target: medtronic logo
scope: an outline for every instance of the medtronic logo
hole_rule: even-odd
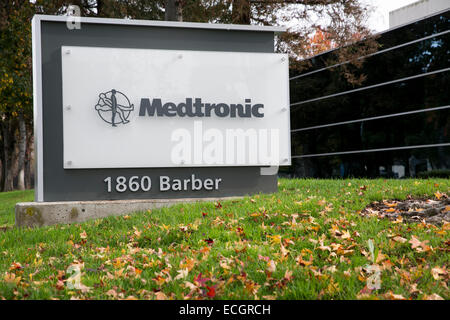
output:
[[[134,109],[134,105],[130,103],[130,102],[127,96],[121,92],[114,89],[110,91],[99,94],[99,99],[96,105],[95,104],[95,109],[102,120],[111,125],[115,127],[119,124],[125,124],[130,123],[128,119],[131,113]]]
[[[201,98],[186,98],[184,102],[177,104],[173,102],[168,102],[164,103],[159,99],[153,99],[151,103],[149,98],[142,98],[140,104],[139,116],[155,116],[155,114],[159,117],[164,116],[169,117],[173,117],[177,116],[182,117],[211,117],[213,112],[218,117],[229,117],[233,118],[238,117],[248,118],[252,117],[263,118],[264,114],[261,109],[265,108],[263,104],[252,104],[251,99],[247,98],[244,103],[237,104],[217,103],[204,103]]]
[[[169,102],[163,103],[161,99],[157,98],[153,99],[151,103],[149,98],[141,98],[139,112],[140,117],[150,116],[167,117],[211,117],[213,113],[216,117],[229,117],[234,118],[238,117],[247,118],[253,117],[260,118],[264,117],[264,104],[252,104],[251,99],[245,99],[244,103],[237,104],[215,103],[204,103],[201,98],[186,98],[184,102],[179,103]],[[115,127],[119,124],[126,124],[130,122],[128,119],[131,113],[134,109],[134,105],[130,103],[128,97],[119,91],[112,89],[111,91],[100,93],[95,109],[102,120]]]

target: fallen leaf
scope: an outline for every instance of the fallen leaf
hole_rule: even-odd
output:
[[[436,293],[429,295],[425,295],[423,299],[426,300],[444,300],[444,298],[443,298],[437,294]]]
[[[166,300],[168,299],[166,295],[163,292],[159,291],[156,294],[155,292],[155,296],[156,300]]]
[[[400,236],[396,236],[392,238],[395,242],[404,243],[408,240]]]
[[[422,242],[417,238],[413,235],[412,235],[411,239],[409,242],[411,245],[412,249],[416,249],[417,252],[426,252],[430,250],[432,249],[427,245],[425,244],[429,242],[428,240]]]
[[[219,262],[220,267],[221,267],[226,270],[230,270],[232,268],[228,265],[227,260],[223,259]]]
[[[377,257],[375,262],[378,263],[379,263],[386,259],[387,257],[387,255],[384,255],[381,251],[381,249],[378,253]]]
[[[401,215],[400,215],[396,218],[397,219],[391,222],[394,224],[399,224],[403,223],[403,219]]]
[[[85,284],[80,283],[76,286],[76,290],[77,289],[81,290],[81,292],[86,293],[90,292],[92,288],[89,287],[84,285]]]
[[[56,289],[59,290],[63,290],[65,286],[63,281],[62,280],[58,280],[56,285]]]
[[[10,267],[9,269],[10,271],[23,269],[22,265],[18,262],[13,262]]]
[[[338,270],[337,269],[335,265],[330,266],[332,267],[325,267],[324,270],[329,271],[330,273],[334,273]]]
[[[107,295],[113,298],[117,298],[118,294],[117,293],[114,289],[111,289],[107,291],[106,294]]]
[[[439,280],[441,279],[440,275],[444,275],[447,274],[446,270],[442,268],[436,267],[434,268],[432,268],[431,272],[433,277],[435,280]]]
[[[135,228],[134,235],[138,238],[141,236],[142,232]]]
[[[367,299],[370,295],[372,293],[373,289],[369,289],[366,284],[366,286],[363,287],[357,295],[357,299]]]
[[[289,270],[286,270],[284,277],[285,280],[287,281],[291,281],[293,278],[292,273],[293,275],[293,272]]]
[[[391,208],[396,207],[397,207],[398,203],[385,203],[385,205]]]
[[[347,239],[351,238],[351,236],[349,232],[350,231],[345,231],[341,237],[343,239]]]
[[[395,294],[390,291],[390,292],[385,295],[387,299],[396,300],[406,300],[406,298],[399,294]]]
[[[162,277],[158,275],[155,279],[154,277],[153,279],[158,286],[162,286],[166,281],[166,278]]]
[[[211,286],[207,286],[207,296],[211,298],[215,297],[216,293],[215,287],[213,286],[209,287]]]
[[[200,252],[203,254],[208,254],[210,251],[212,249],[206,246],[202,248],[201,247]]]
[[[286,257],[289,253],[289,249],[288,251],[282,244],[280,249],[281,251],[282,257]]]
[[[203,287],[207,286],[206,285],[206,282],[211,279],[207,278],[202,278],[202,273],[199,273],[197,277],[194,279],[194,283],[198,283],[198,286]]]
[[[189,270],[186,268],[187,269],[182,269],[177,271],[179,275],[175,276],[174,280],[177,280],[186,278],[188,274]]]
[[[328,246],[324,246],[321,242],[320,245],[318,248],[318,249],[323,251],[328,250],[330,252],[331,252],[331,248]]]
[[[268,268],[267,266],[267,269],[268,271],[273,273],[273,271],[274,273],[276,269],[276,265],[275,261],[271,260],[267,263]]]
[[[282,239],[280,235],[276,235],[272,236],[268,235],[267,237],[271,239],[272,240],[270,240],[272,244],[279,244],[281,243],[281,239]]]
[[[303,260],[302,256],[297,257],[297,264],[299,264],[303,266],[307,266],[312,265],[313,261],[313,257],[311,254],[309,260]]]

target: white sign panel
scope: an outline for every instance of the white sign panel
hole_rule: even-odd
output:
[[[290,165],[290,136],[288,58],[286,54],[189,51],[84,47],[62,46],[64,169],[89,168],[186,167],[219,166],[243,166]]]

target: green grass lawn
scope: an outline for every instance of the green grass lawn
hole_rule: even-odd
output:
[[[27,190],[25,191],[17,191],[0,193],[0,227],[12,227],[14,224],[14,210],[16,202],[21,202],[34,201],[34,190]]]
[[[279,192],[219,203],[197,203],[74,224],[31,229],[14,229],[14,206],[16,202],[33,200],[33,191],[2,193],[0,199],[0,299],[268,299],[417,299],[450,298],[448,269],[449,261],[449,223],[438,227],[423,223],[410,224],[373,217],[361,217],[360,212],[369,202],[387,199],[405,199],[408,195],[435,198],[440,193],[450,193],[450,181],[443,179],[421,180],[294,180],[281,179],[279,185]],[[369,270],[378,270],[381,281],[379,290],[367,286],[368,280],[376,278],[376,273]],[[373,244],[373,249],[369,245],[369,238]]]

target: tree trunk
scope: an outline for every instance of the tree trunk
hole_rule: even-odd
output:
[[[250,0],[233,0],[232,5],[232,23],[235,24],[250,24],[250,18],[251,12],[250,7]]]
[[[27,141],[26,126],[25,121],[23,115],[23,113],[19,113],[19,142],[18,165],[18,185],[17,185],[19,190],[25,190],[25,157]]]
[[[0,171],[1,169],[0,176],[0,191],[3,191],[4,181],[4,162],[5,164],[4,155],[4,151],[3,153],[4,145],[4,141],[2,131],[2,122],[0,119],[0,138],[1,136],[0,143],[0,160],[1,164]]]
[[[181,21],[183,20],[182,13],[182,0],[165,0],[165,20],[168,21]]]
[[[96,7],[97,10],[96,15],[99,16],[103,16],[103,9],[104,5],[103,0],[97,0]]]
[[[33,131],[31,126],[28,126],[27,131],[27,141],[25,159],[25,185],[26,189],[30,189],[33,188],[32,182],[33,184],[34,168],[34,142]]]
[[[3,157],[2,169],[3,187],[3,191],[12,191],[14,188],[14,180],[13,159],[15,142],[14,129],[14,120],[10,119],[5,119],[1,124],[3,143]]]

